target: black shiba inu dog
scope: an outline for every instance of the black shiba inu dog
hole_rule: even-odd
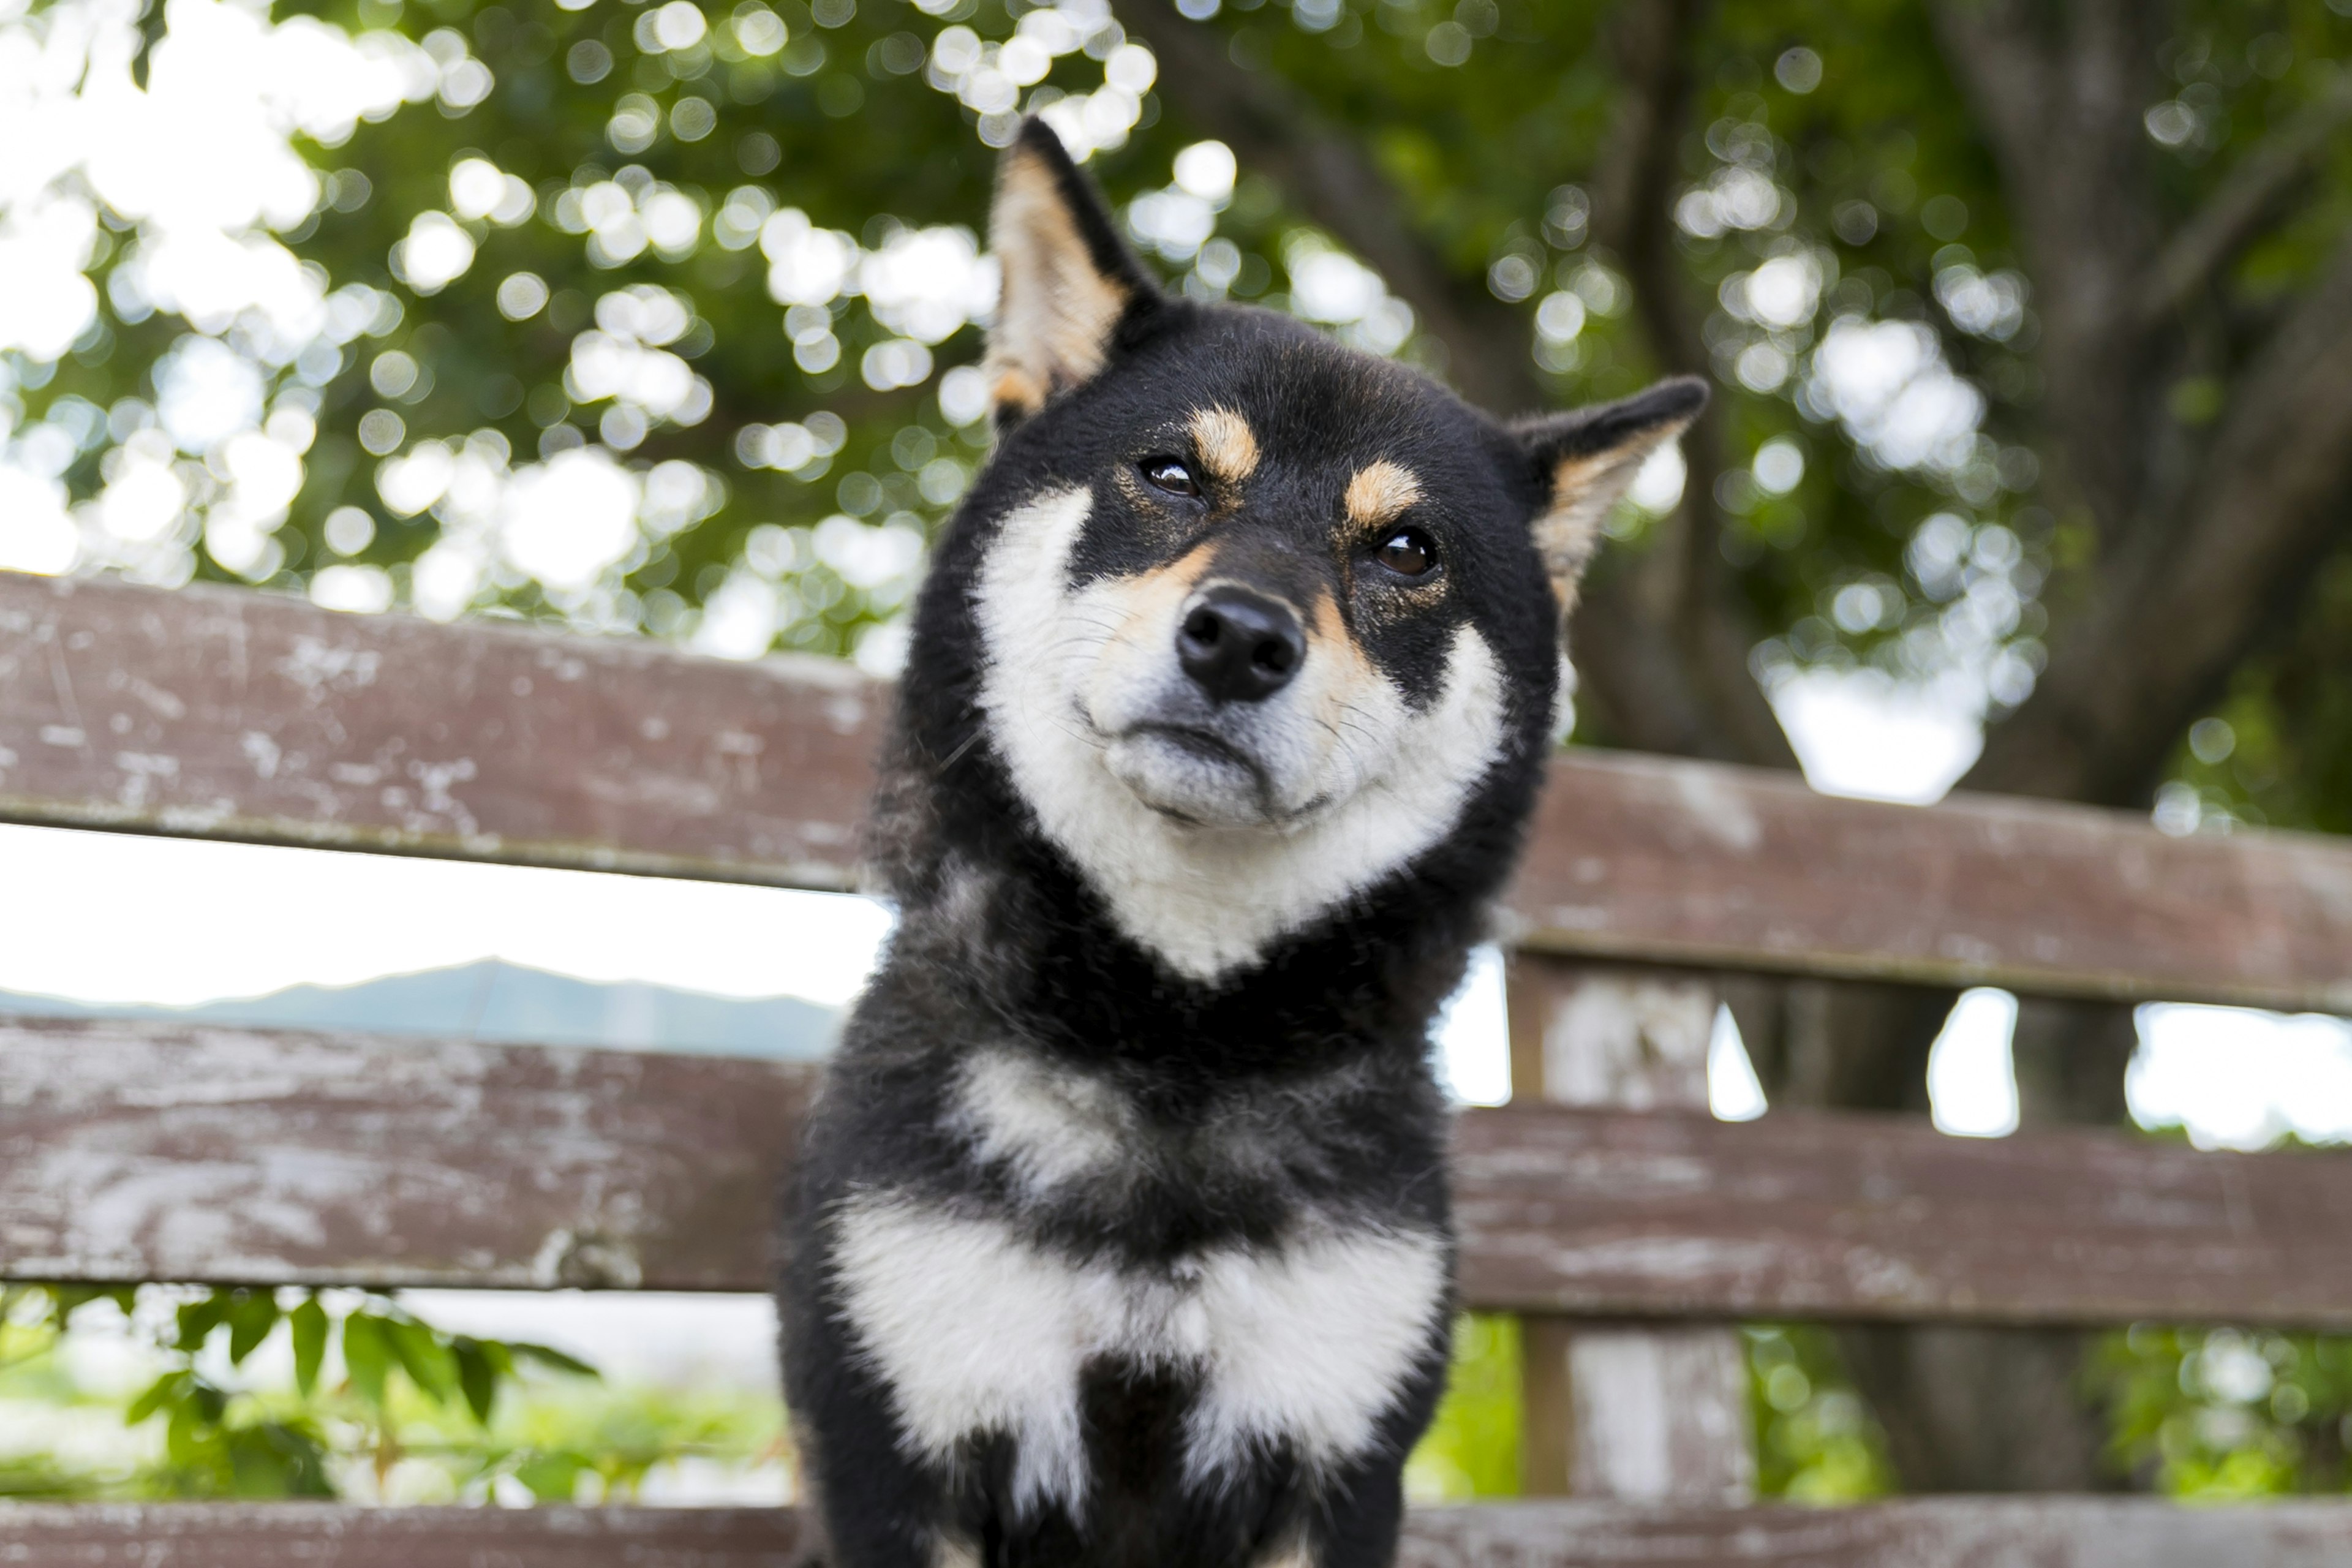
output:
[[[1618,405],[1504,426],[1411,370],[1344,349],[1278,314],[1169,298],[1150,279],[1052,132],[1033,122],[1004,157],[991,228],[1003,289],[987,354],[1000,445],[943,541],[921,598],[877,819],[877,851],[902,923],[847,1032],[808,1131],[789,1230],[784,1308],[788,1391],[835,1568],[1344,1568],[1389,1561],[1400,1522],[1402,1464],[1440,1395],[1449,1345],[1453,1258],[1444,1161],[1448,1111],[1429,1064],[1429,1029],[1514,858],[1551,739],[1559,621],[1604,517],[1643,459],[1696,414],[1702,385],[1675,380]]]

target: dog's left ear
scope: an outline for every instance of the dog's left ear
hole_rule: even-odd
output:
[[[990,221],[990,245],[1000,264],[1003,288],[983,363],[998,421],[1007,426],[1040,410],[1056,394],[1092,378],[1107,361],[1118,326],[1134,310],[1150,308],[1160,292],[1122,240],[1101,197],[1045,121],[1032,117],[1003,156]]]
[[[1645,459],[1688,427],[1707,402],[1708,386],[1696,377],[1675,377],[1616,403],[1558,414],[1531,416],[1514,422],[1510,428],[1534,468],[1549,500],[1533,522],[1534,536],[1564,614],[1574,606],[1579,582],[1599,542],[1601,526]]]

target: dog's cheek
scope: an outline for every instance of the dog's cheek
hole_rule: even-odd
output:
[[[1395,802],[1406,818],[1450,829],[1506,747],[1506,722],[1508,706],[1503,668],[1490,644],[1466,625],[1456,631],[1446,664],[1441,696],[1424,708],[1401,715],[1394,750],[1401,763],[1391,782]]]
[[[1317,783],[1313,793],[1335,797],[1349,795],[1387,773],[1393,760],[1405,706],[1402,693],[1367,656],[1349,629],[1333,599],[1326,597],[1318,601],[1312,621],[1314,652],[1308,663],[1320,666],[1305,695],[1311,698],[1311,725],[1303,739],[1313,746]]]

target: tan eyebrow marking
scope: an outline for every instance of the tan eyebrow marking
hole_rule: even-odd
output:
[[[1387,459],[1379,459],[1354,474],[1345,490],[1344,504],[1349,520],[1360,527],[1373,527],[1389,521],[1422,499],[1423,493],[1419,481],[1410,470]]]
[[[1228,484],[1238,484],[1251,476],[1259,462],[1258,447],[1249,425],[1237,414],[1226,408],[1213,406],[1194,412],[1187,425],[1200,456],[1212,476]]]

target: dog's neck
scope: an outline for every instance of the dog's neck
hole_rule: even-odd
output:
[[[914,828],[921,840],[896,862],[902,925],[892,960],[956,977],[945,999],[1055,1054],[1098,1064],[1118,1062],[1177,1089],[1319,1070],[1370,1054],[1415,1061],[1426,1053],[1431,1020],[1460,982],[1469,948],[1484,935],[1492,858],[1466,847],[1513,832],[1517,802],[1504,797],[1479,802],[1459,844],[1444,844],[1342,906],[1269,942],[1255,961],[1209,983],[1187,976],[1120,930],[1086,879],[1019,808],[992,759],[967,754],[955,768],[957,788],[930,791]]]

